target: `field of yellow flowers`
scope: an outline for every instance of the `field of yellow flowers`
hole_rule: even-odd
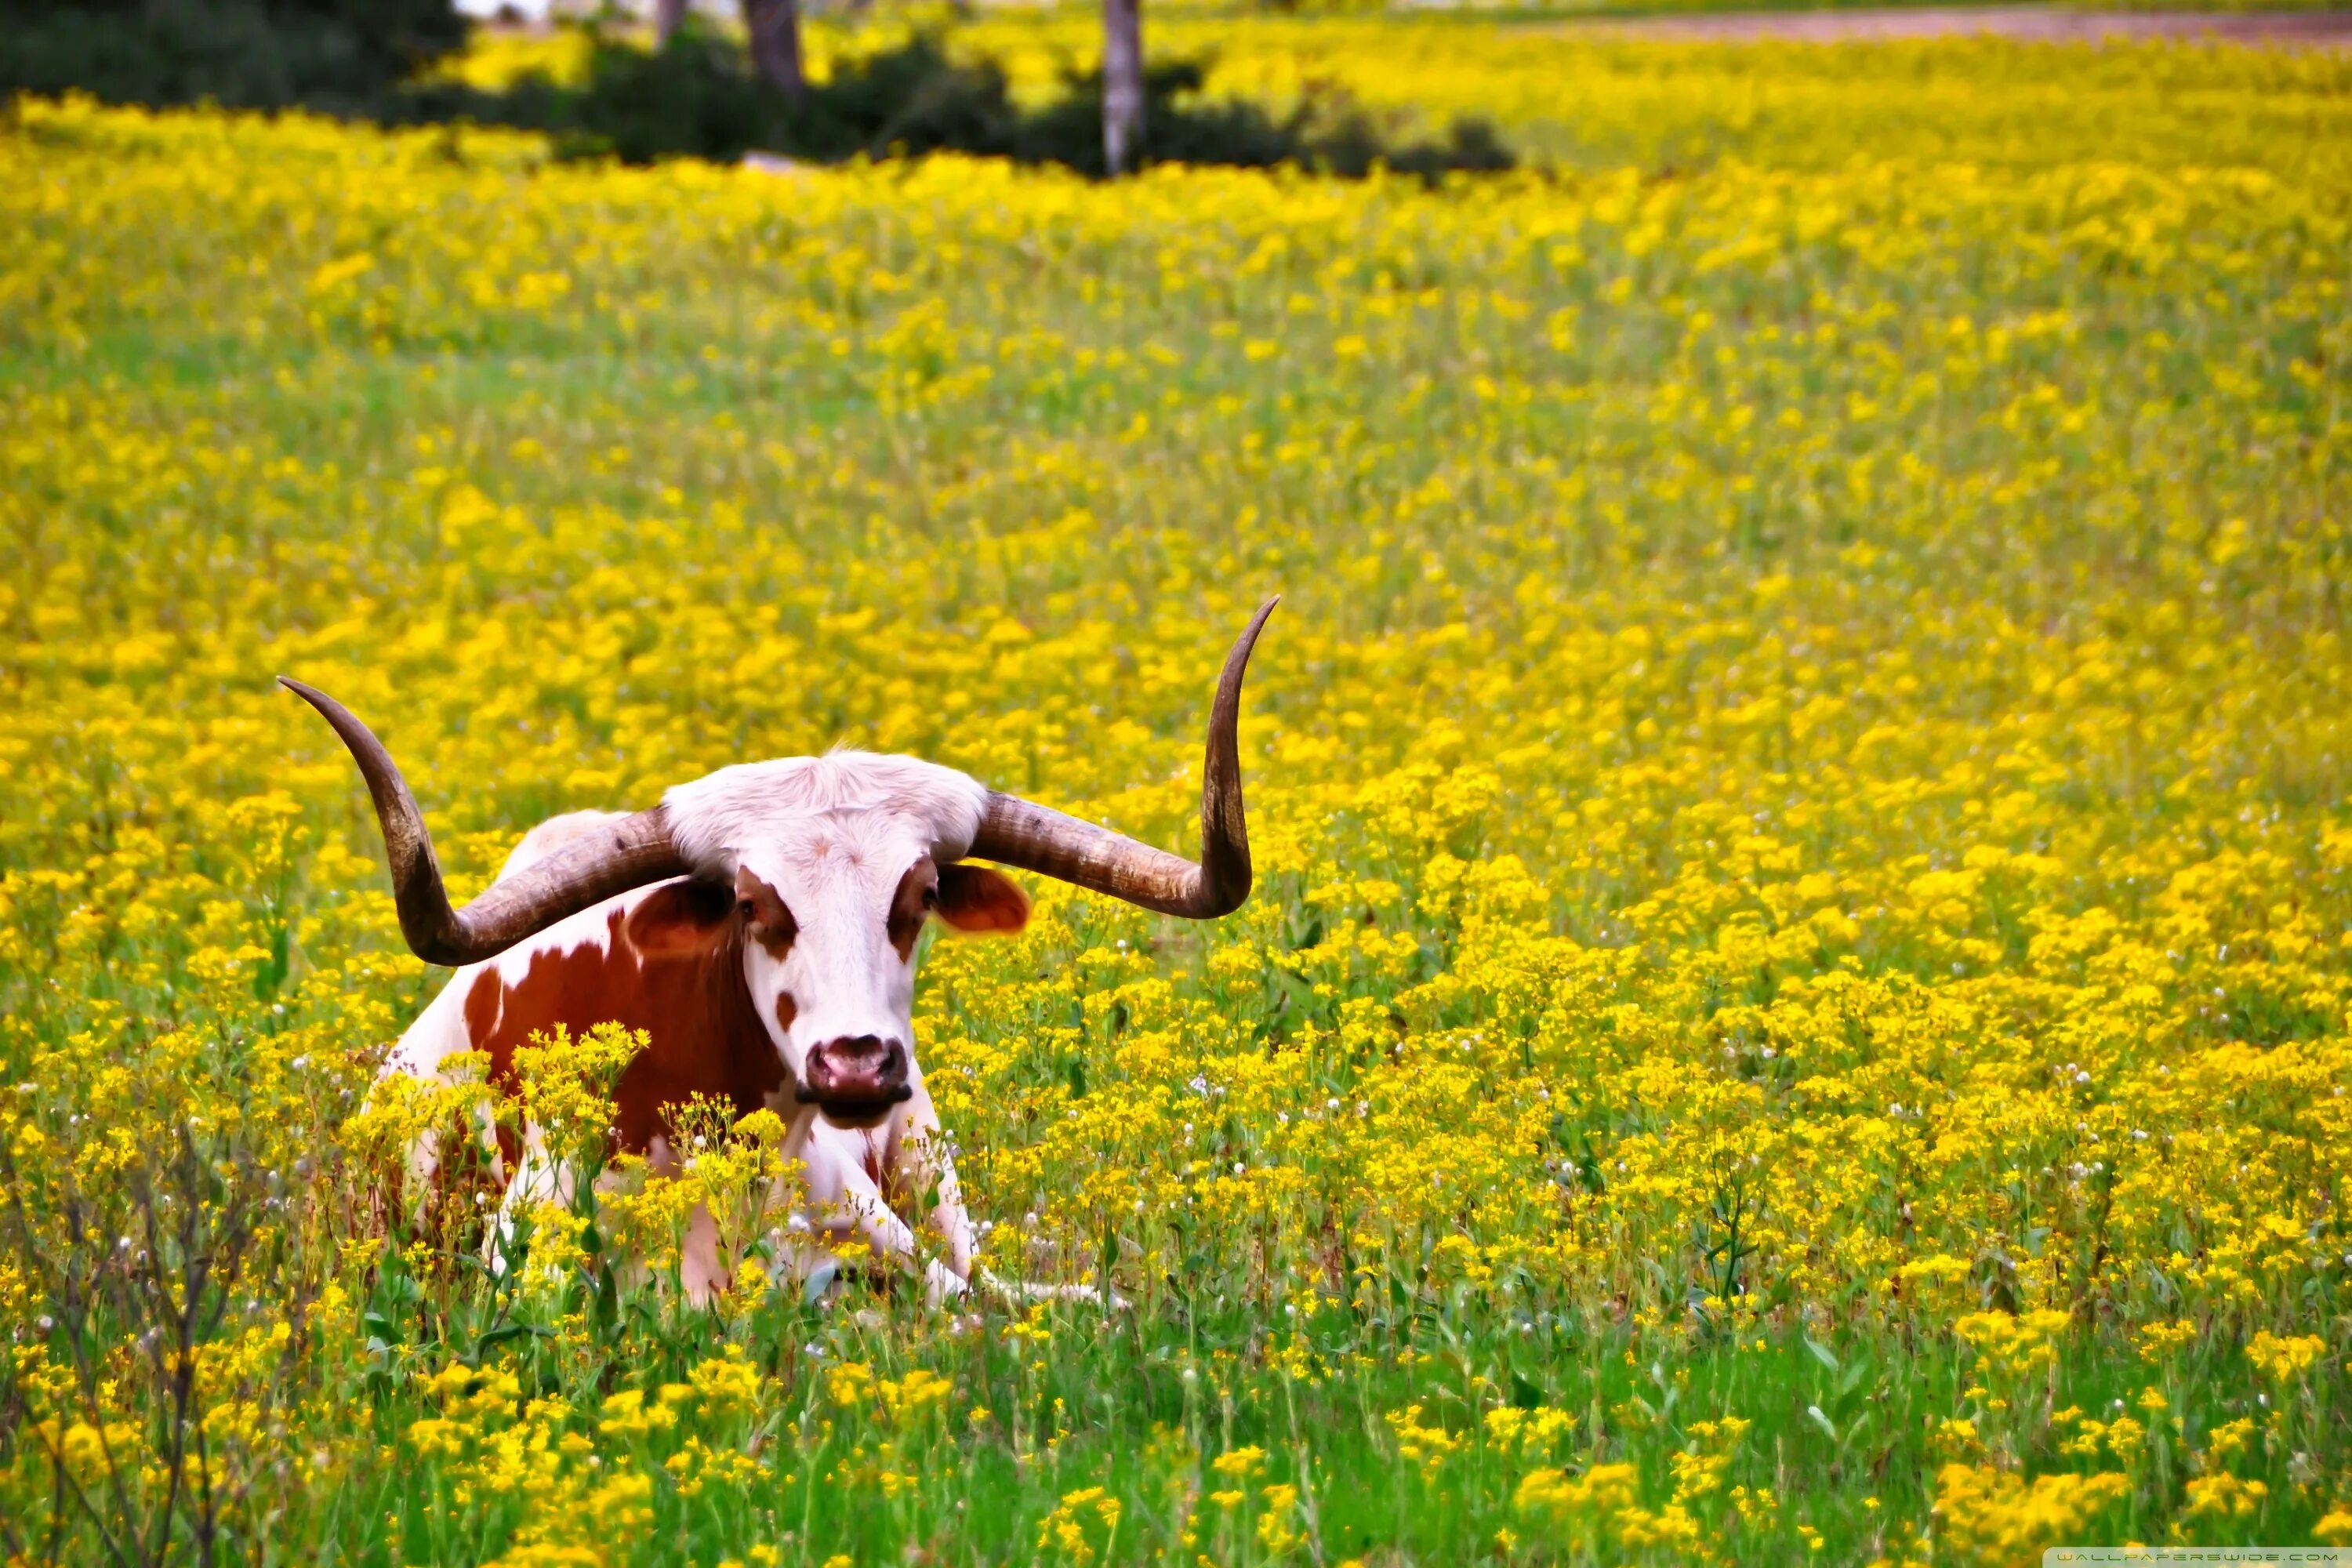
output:
[[[1792,52],[1585,44],[1349,23],[1328,47],[1360,84],[1426,78],[1505,118],[1547,168],[1446,184],[1164,170],[1116,186],[953,159],[799,174],[556,165],[528,138],[23,104],[0,131],[0,1552],[9,1562],[901,1563],[2030,1563],[2048,1543],[2352,1542],[2352,61],[2238,51],[1943,45]],[[917,1002],[920,1053],[1003,1271],[1113,1286],[1129,1305],[937,1315],[887,1280],[737,1289],[697,1313],[615,1258],[663,1255],[666,1193],[537,1223],[529,1268],[490,1277],[474,1219],[404,1204],[395,1146],[416,1105],[370,1094],[381,1053],[438,982],[401,948],[364,793],[332,736],[270,678],[294,672],[346,698],[401,755],[467,890],[548,813],[630,805],[722,763],[853,743],[921,753],[1170,845],[1186,840],[1207,682],[1239,619],[1279,588],[1243,730],[1260,890],[1227,921],[1184,928],[1046,883],[1023,938],[933,947]],[[711,1126],[693,1191],[739,1213],[774,1154],[761,1125]],[[609,1035],[558,1056],[544,1089],[592,1100]],[[1223,69],[1275,58],[1300,23],[1234,26]]]

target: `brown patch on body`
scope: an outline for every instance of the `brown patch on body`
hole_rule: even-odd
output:
[[[494,965],[479,971],[467,995],[464,1010],[469,1038],[475,1050],[484,1048],[482,1042],[493,1037],[503,1010],[503,984]]]
[[[607,1020],[647,1034],[650,1043],[623,1072],[614,1091],[617,1150],[642,1153],[667,1127],[661,1110],[699,1095],[726,1100],[739,1116],[758,1109],[784,1083],[782,1065],[744,981],[741,945],[748,929],[724,885],[677,881],[659,888],[630,910],[610,912],[606,944],[533,951],[524,975],[509,984],[494,966],[480,972],[467,994],[465,1010],[472,1047],[488,1055],[492,1082],[513,1090],[513,1052],[535,1033],[549,1034],[561,1024],[575,1037]]]

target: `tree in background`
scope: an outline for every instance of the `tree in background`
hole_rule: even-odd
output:
[[[801,47],[798,0],[742,0],[742,10],[752,63],[759,77],[796,107],[807,98]]]
[[[1105,37],[1102,74],[1103,142],[1106,169],[1113,177],[1128,171],[1140,155],[1146,129],[1146,87],[1140,36],[1139,0],[1105,0]]]
[[[383,111],[402,81],[465,42],[467,24],[452,0],[0,0],[0,93],[85,91],[107,101],[163,106],[212,100],[230,107],[255,109],[311,108],[336,113],[366,115]]]

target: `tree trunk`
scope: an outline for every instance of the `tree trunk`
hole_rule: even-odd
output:
[[[687,12],[688,0],[655,0],[653,16],[657,47],[666,45],[680,26]]]
[[[1103,61],[1103,121],[1107,172],[1115,176],[1127,172],[1140,159],[1145,131],[1146,104],[1139,0],[1104,0],[1105,40]]]
[[[751,59],[759,77],[796,106],[806,95],[801,49],[798,0],[742,0],[742,14],[749,37]]]

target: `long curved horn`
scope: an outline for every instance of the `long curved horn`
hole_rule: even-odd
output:
[[[688,873],[693,868],[675,845],[663,807],[637,813],[582,837],[488,889],[461,910],[452,908],[421,812],[399,769],[381,742],[341,703],[309,685],[281,675],[278,681],[318,710],[342,739],[368,784],[384,837],[402,931],[413,952],[429,963],[457,966],[488,958],[568,916],[635,887]]]
[[[1208,919],[1230,913],[1246,900],[1253,881],[1238,758],[1236,729],[1244,669],[1262,627],[1280,599],[1278,594],[1265,600],[1234,645],[1218,682],[1209,723],[1202,799],[1202,859],[1198,865],[1108,829],[1002,793],[992,792],[969,855],[1045,875],[1157,911],[1190,919]]]

